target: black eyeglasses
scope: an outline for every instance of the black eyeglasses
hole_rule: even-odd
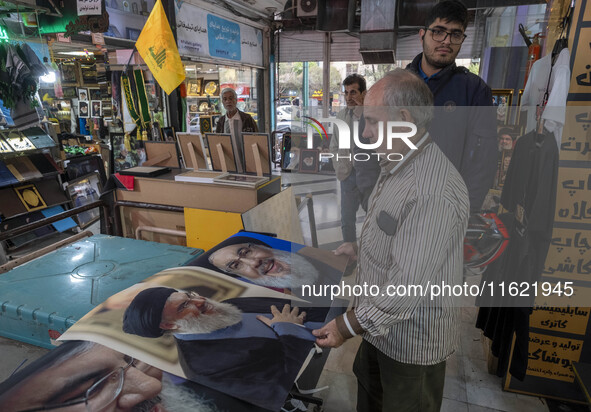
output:
[[[126,370],[134,364],[135,359],[131,357],[126,357],[127,362],[126,366],[117,368],[101,378],[86,391],[84,396],[60,404],[48,405],[38,408],[25,410],[19,412],[34,412],[52,410],[60,408],[68,408],[72,406],[79,405],[84,403],[87,412],[93,412],[100,411],[114,401],[121,393],[125,377]]]
[[[448,32],[437,28],[430,28],[426,27],[425,29],[431,32],[432,39],[438,42],[443,42],[449,35],[451,43],[457,45],[462,44],[467,36],[463,33],[459,31],[452,32]]]

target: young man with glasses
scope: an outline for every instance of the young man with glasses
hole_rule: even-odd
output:
[[[496,124],[494,113],[490,108],[492,101],[491,89],[482,79],[465,68],[456,66],[455,61],[467,36],[464,32],[468,24],[468,13],[466,7],[458,0],[446,0],[434,6],[427,17],[425,27],[418,32],[424,50],[406,68],[420,75],[424,80],[434,96],[435,116],[429,131],[433,139],[461,174],[468,188],[470,199],[470,208],[472,213],[478,212],[488,191],[492,186],[497,164]]]

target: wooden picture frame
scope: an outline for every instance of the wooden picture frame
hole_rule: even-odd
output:
[[[177,133],[178,142],[185,165],[186,168],[195,170],[202,169],[209,169],[207,159],[206,151],[201,134],[191,133]]]
[[[203,78],[198,78],[194,79],[189,79],[187,82],[187,95],[190,96],[199,96],[202,94]]]
[[[168,141],[162,142],[155,142],[145,141],[145,146],[146,156],[147,160],[141,165],[146,166],[165,166],[173,168],[180,168],[180,164],[177,143]]]
[[[67,185],[67,191],[74,206],[75,207],[84,206],[99,200],[102,188],[101,187],[100,176],[98,172],[93,172],[91,174],[81,177],[69,182]],[[76,215],[76,219],[80,228],[83,229],[95,222],[100,218],[100,212],[99,208],[94,208]]]
[[[212,167],[213,171],[236,172],[238,170],[232,143],[232,138],[230,134],[205,133],[205,140],[207,144]],[[224,170],[223,163],[219,154],[218,145],[220,145],[223,152],[224,159],[227,170]]]
[[[271,174],[271,147],[269,134],[265,133],[243,133],[242,137],[244,145],[245,171],[248,173],[257,173],[257,175],[264,174]],[[256,145],[260,158],[257,160],[252,148],[253,145]],[[260,173],[257,169],[260,167]]]
[[[306,173],[318,173],[318,163],[319,151],[316,149],[300,149],[300,153],[299,172]]]
[[[513,95],[513,89],[492,89],[492,95],[493,99],[492,104],[493,106],[497,107],[497,124],[508,124],[510,118]]]
[[[524,89],[519,89],[518,94],[518,98],[516,112],[517,110],[515,122],[518,125],[520,125],[522,120],[521,105]]]

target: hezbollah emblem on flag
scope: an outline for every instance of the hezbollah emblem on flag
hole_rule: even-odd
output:
[[[185,78],[185,71],[169,24],[164,9],[162,5],[161,0],[157,0],[151,13],[141,33],[136,42],[136,48],[149,68],[156,80],[165,92],[169,95]]]

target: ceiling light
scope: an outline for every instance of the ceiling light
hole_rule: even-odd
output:
[[[77,56],[81,56],[94,55],[94,53],[93,52],[77,51],[71,51],[67,52],[58,52],[58,54],[64,55]]]

